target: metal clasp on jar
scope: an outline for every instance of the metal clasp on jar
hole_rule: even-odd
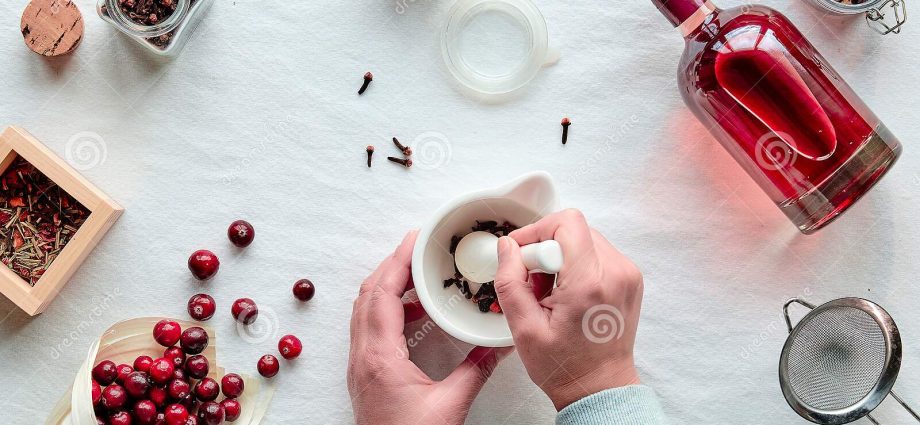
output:
[[[906,4],[905,0],[886,0],[881,4],[868,10],[866,14],[866,19],[869,25],[880,34],[899,33],[902,26],[906,21]],[[890,12],[894,19],[886,18],[886,10]]]

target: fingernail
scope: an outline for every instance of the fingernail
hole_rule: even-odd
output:
[[[498,239],[498,252],[500,256],[506,251],[510,248],[510,238],[506,236],[504,236]]]

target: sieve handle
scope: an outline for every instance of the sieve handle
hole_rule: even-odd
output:
[[[898,402],[919,422],[920,422],[920,416],[900,397],[899,397],[893,390],[888,393]]]
[[[797,303],[810,309],[814,309],[816,306],[813,304],[804,300],[797,298],[792,298],[785,303],[783,307],[783,311],[785,320],[789,333],[793,332],[793,325],[790,318],[789,313],[789,308],[792,303]]]

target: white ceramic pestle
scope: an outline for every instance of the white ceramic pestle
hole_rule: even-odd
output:
[[[454,257],[458,270],[471,284],[474,294],[478,288],[474,288],[472,284],[481,284],[494,281],[498,266],[498,237],[489,232],[477,231],[464,236],[457,246]],[[558,273],[563,264],[563,256],[560,244],[554,240],[549,240],[538,243],[522,246],[521,253],[523,262],[528,271],[532,273],[540,272],[553,274]]]

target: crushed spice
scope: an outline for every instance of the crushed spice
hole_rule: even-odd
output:
[[[21,157],[17,157],[0,177],[0,260],[31,286],[35,285],[89,216],[91,212],[42,173]]]

